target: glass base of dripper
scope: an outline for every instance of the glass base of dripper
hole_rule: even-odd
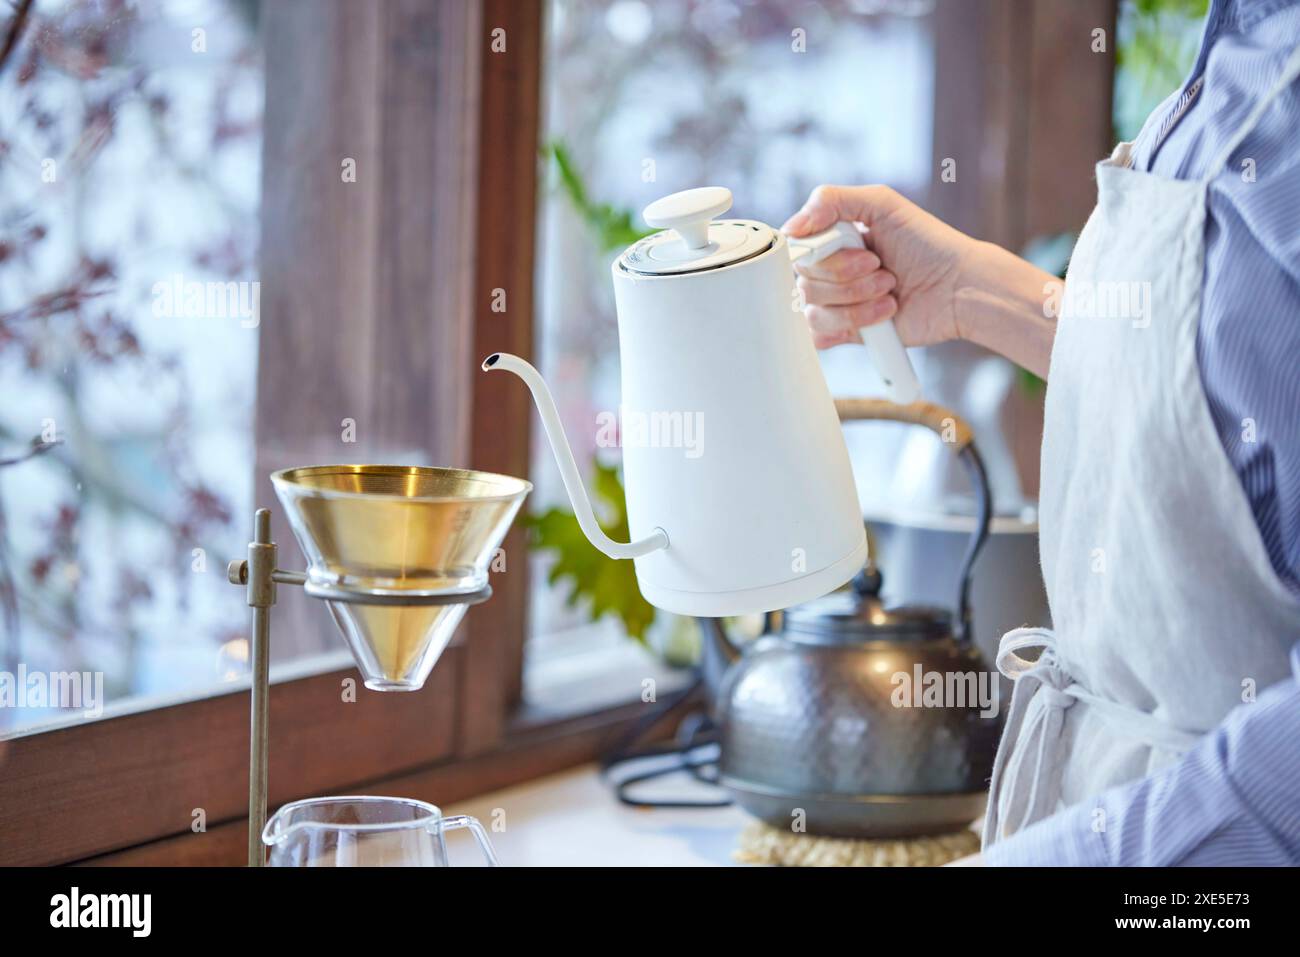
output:
[[[388,692],[408,692],[421,690],[423,683],[389,681],[380,679],[366,679],[362,682],[366,688],[373,691]]]
[[[467,610],[469,604],[452,604],[429,606],[403,606],[369,605],[352,602],[327,601],[327,605],[351,651],[367,688],[378,691],[413,691],[421,688]]]

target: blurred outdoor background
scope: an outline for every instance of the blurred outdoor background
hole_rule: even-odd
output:
[[[211,692],[246,675],[247,610],[240,590],[225,583],[225,561],[244,552],[254,501],[259,328],[239,319],[157,314],[158,283],[259,280],[266,62],[262,24],[268,0],[0,0],[0,42],[22,21],[0,64],[0,397],[0,660],[0,670],[98,671],[111,701],[136,703]],[[950,50],[962,41],[939,15],[962,0],[552,0],[546,3],[535,278],[534,357],[554,388],[581,464],[601,475],[603,517],[615,521],[620,507],[616,449],[595,448],[595,415],[619,407],[618,343],[608,271],[612,259],[643,231],[639,210],[657,196],[698,185],[726,185],[736,197],[732,215],[780,225],[819,183],[886,183],[954,220],[980,204],[977,173],[1021,162],[1023,151],[973,139],[948,107]],[[696,638],[690,624],[653,616],[627,574],[596,580],[562,571],[576,545],[565,531],[565,501],[549,453],[534,430],[529,508],[535,524],[525,673],[595,674],[603,655],[643,654],[629,633],[669,662],[689,662]],[[996,359],[955,347],[916,357],[929,392],[971,419],[992,471],[1002,532],[1033,545],[1037,426],[1043,384]],[[1194,52],[1206,0],[1121,0],[1108,33],[1108,130],[1078,139],[1088,167],[1182,82]],[[879,523],[960,536],[967,513],[964,487],[926,435],[874,424],[849,430],[864,512]],[[1062,271],[1081,219],[1039,232],[1028,215],[1008,226],[987,210],[958,224],[1014,246],[1054,272]],[[878,388],[862,350],[843,348],[824,354],[824,368],[836,395],[872,395]],[[323,630],[275,644],[276,661],[305,660],[342,648],[334,633]],[[0,732],[56,716],[47,708],[0,712]],[[975,63],[1013,61],[1022,51],[1013,43],[963,53]],[[1041,0],[1035,23],[1071,15],[1069,2]],[[1088,55],[1086,21],[1062,34]],[[938,160],[957,159],[957,185],[942,182]],[[1043,137],[1070,137],[1069,114]],[[792,38],[802,29],[808,48],[792,56]],[[942,597],[952,585],[936,572],[934,586]]]

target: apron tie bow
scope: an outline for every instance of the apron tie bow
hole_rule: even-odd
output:
[[[1117,732],[1178,754],[1194,745],[1201,733],[1177,728],[1149,714],[1098,696],[1074,679],[1060,661],[1055,633],[1048,628],[1019,628],[1002,636],[996,661],[999,672],[1015,682],[1004,731],[994,763],[982,841],[985,847],[1055,812],[1060,801],[1060,784],[1065,756],[1060,740],[1067,711],[1081,699],[1097,711]],[[1027,647],[1041,647],[1039,658],[1034,662],[1016,653]]]
[[[1053,680],[1056,675],[1063,674],[1058,666],[1052,666],[1052,672],[1045,673],[1045,679],[1039,690],[1039,695],[1043,698],[1046,705],[1064,710],[1069,708],[1077,699],[1070,695],[1058,681]]]
[[[1020,628],[1005,634],[1000,642],[996,663],[1001,674],[1015,681],[1009,712],[993,769],[988,810],[986,814],[983,841],[987,845],[1012,832],[1053,811],[1058,801],[1062,754],[1058,745],[1066,712],[1075,702],[1081,689],[1059,661],[1054,631],[1038,628]],[[1016,653],[1028,647],[1041,647],[1041,653],[1035,662]]]

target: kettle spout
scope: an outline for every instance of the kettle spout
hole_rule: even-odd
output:
[[[596,548],[609,557],[615,559],[636,558],[668,546],[668,537],[660,527],[649,535],[627,544],[613,541],[599,526],[565,434],[552,396],[542,377],[532,365],[517,356],[506,353],[494,353],[484,360],[481,367],[485,371],[503,369],[517,375],[529,388],[560,471],[562,480],[581,530]]]

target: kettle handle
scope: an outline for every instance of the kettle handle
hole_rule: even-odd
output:
[[[860,327],[859,335],[875,368],[885,384],[887,396],[899,403],[913,403],[920,399],[921,386],[892,319]],[[804,237],[786,237],[793,261],[812,264],[842,249],[866,249],[863,235],[853,223],[841,221],[824,232]]]
[[[955,413],[941,406],[926,401],[902,405],[881,399],[836,398],[835,407],[841,421],[878,420],[895,421],[922,426],[934,432],[946,446],[951,447],[963,465],[975,491],[977,502],[976,522],[960,566],[957,629],[959,639],[969,641],[972,637],[970,594],[972,568],[989,535],[992,513],[992,497],[985,467],[973,441],[973,433],[968,423]]]

